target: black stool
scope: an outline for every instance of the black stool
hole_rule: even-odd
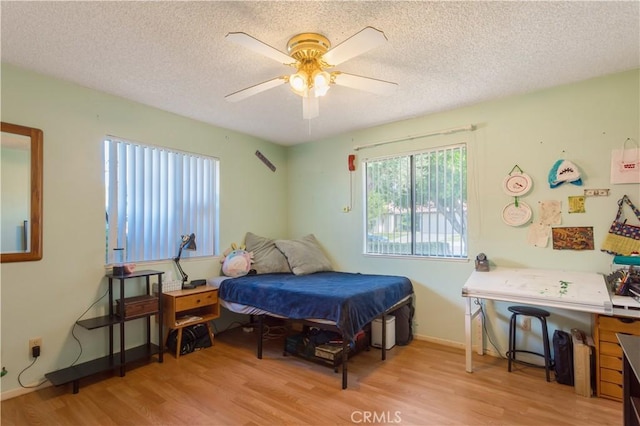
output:
[[[517,360],[516,355],[519,351],[543,357],[545,362],[546,380],[550,383],[550,370],[553,366],[553,362],[551,358],[546,318],[551,314],[548,311],[537,308],[525,306],[512,306],[507,309],[513,313],[510,320],[509,337],[509,349],[507,353],[508,363],[508,371],[511,372],[512,362],[517,362],[537,367],[541,366]],[[517,317],[519,315],[534,317],[540,320],[542,327],[542,337],[544,345],[544,354],[525,350],[516,349],[516,339]]]

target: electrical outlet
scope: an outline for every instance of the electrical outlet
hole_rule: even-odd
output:
[[[39,346],[40,348],[40,352],[42,352],[42,337],[37,337],[29,339],[29,351],[28,353],[31,358],[32,355],[32,348],[36,346]]]
[[[530,331],[531,329],[531,318],[526,316],[522,318],[521,325],[521,329],[524,331]]]

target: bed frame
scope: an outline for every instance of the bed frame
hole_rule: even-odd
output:
[[[347,389],[348,383],[348,367],[347,367],[349,355],[349,341],[343,338],[342,359],[342,389]],[[264,331],[264,318],[266,314],[256,315],[258,324],[257,358],[262,360]],[[296,322],[300,322],[304,325],[314,327],[325,330],[340,332],[339,328],[334,324],[323,323],[307,320],[287,319]],[[413,295],[412,295],[401,302],[393,306],[376,318],[382,319],[382,324],[386,324],[386,316],[397,309],[401,307],[412,303]],[[381,361],[386,360],[386,326],[383,326],[381,332],[382,343],[381,352]]]

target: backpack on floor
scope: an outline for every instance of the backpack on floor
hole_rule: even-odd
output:
[[[410,303],[397,309],[390,314],[395,316],[395,332],[396,344],[400,346],[408,345],[413,339],[412,324],[414,312],[414,308]]]
[[[555,330],[553,337],[554,358],[555,364],[554,366],[556,379],[557,383],[573,386],[574,384],[573,355],[573,347],[571,335],[569,333],[559,330]]]
[[[195,350],[205,348],[211,346],[211,340],[209,335],[208,328],[205,324],[201,323],[188,326],[183,328],[181,342],[180,355],[184,355],[192,352]],[[176,353],[177,339],[177,328],[170,331],[167,340],[167,346],[172,353]]]

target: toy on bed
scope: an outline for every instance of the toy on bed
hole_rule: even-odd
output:
[[[233,242],[231,247],[224,252],[221,260],[222,266],[222,272],[225,276],[232,277],[240,277],[248,274],[251,268],[251,264],[253,263],[253,252],[248,252],[245,250],[245,246],[239,246]]]

